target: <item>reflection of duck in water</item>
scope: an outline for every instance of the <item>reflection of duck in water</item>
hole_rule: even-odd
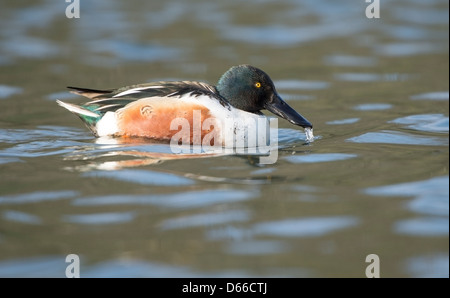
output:
[[[243,128],[242,121],[252,120],[256,124],[262,119],[267,119],[260,111],[266,109],[296,125],[304,127],[307,134],[307,142],[312,140],[312,124],[283,101],[277,93],[270,77],[260,69],[249,65],[241,65],[230,68],[220,79],[215,87],[205,83],[188,81],[156,82],[125,87],[114,90],[98,90],[70,87],[77,93],[93,100],[80,106],[63,102],[58,100],[58,104],[79,116],[95,136],[140,137],[169,141],[173,138],[187,140],[191,144],[202,144],[203,139],[208,136],[220,145],[224,143],[224,133],[230,132],[235,135]],[[178,124],[183,126],[183,122],[188,125],[187,135],[180,134]],[[173,119],[182,119],[183,121],[173,124]],[[194,133],[196,126],[201,133]],[[199,120],[197,127],[194,120]],[[266,130],[258,129],[259,133]],[[225,125],[231,121],[231,125]]]

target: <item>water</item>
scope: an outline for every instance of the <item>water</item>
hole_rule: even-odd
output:
[[[314,137],[313,130],[312,128],[305,128],[305,133],[306,141],[308,142],[312,142],[314,141]]]
[[[119,1],[81,1],[80,20],[65,17],[66,2],[42,0],[27,4],[9,2],[1,6],[0,31],[0,277],[64,277],[68,253],[80,255],[81,277],[365,277],[366,255],[376,254],[380,257],[382,277],[448,277],[449,252],[449,150],[448,131],[449,115],[448,1],[381,1],[381,19],[366,19],[364,1],[236,1],[175,3],[166,1],[138,1],[131,6]],[[85,101],[65,89],[65,85],[105,89],[158,80],[201,80],[213,83],[231,66],[248,62],[263,69],[271,76],[281,97],[314,124],[315,137],[281,119],[276,163],[262,164],[258,155],[234,154],[172,154],[169,145],[137,140],[94,139],[79,119],[55,104],[57,99],[73,103]]]

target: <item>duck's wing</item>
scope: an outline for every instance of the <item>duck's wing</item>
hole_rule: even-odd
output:
[[[144,98],[159,97],[180,97],[189,93],[193,96],[207,95],[214,99],[219,101],[222,105],[227,106],[229,105],[227,101],[217,93],[217,91],[215,87],[203,82],[189,81],[161,81],[144,84],[141,84],[123,87],[118,89],[110,90],[100,90],[75,87],[67,87],[73,90],[72,92],[86,97],[92,100],[82,105],[95,112],[105,113],[108,111],[115,111],[125,106],[130,103]]]

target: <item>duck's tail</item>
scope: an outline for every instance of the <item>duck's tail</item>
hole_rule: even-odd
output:
[[[101,113],[97,113],[91,110],[87,107],[85,106],[81,106],[64,102],[60,101],[61,100],[56,100],[57,104],[63,107],[73,113],[77,115],[85,124],[95,136],[99,136],[97,134],[97,129],[96,125],[98,121],[102,118],[102,114]],[[96,107],[92,106],[93,110]]]

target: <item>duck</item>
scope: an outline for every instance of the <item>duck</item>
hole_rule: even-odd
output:
[[[89,98],[88,102],[78,105],[57,100],[57,104],[78,116],[93,134],[96,137],[122,137],[127,138],[134,137],[145,138],[162,141],[170,141],[175,139],[190,144],[201,144],[206,142],[213,142],[217,145],[223,145],[226,139],[224,132],[234,135],[238,134],[248,123],[269,125],[268,119],[261,110],[267,110],[312,134],[313,125],[304,117],[285,102],[279,95],[271,78],[262,69],[246,64],[231,67],[222,75],[215,86],[199,81],[159,81],[128,86],[122,88],[103,90],[74,87],[67,87],[74,93]]]

